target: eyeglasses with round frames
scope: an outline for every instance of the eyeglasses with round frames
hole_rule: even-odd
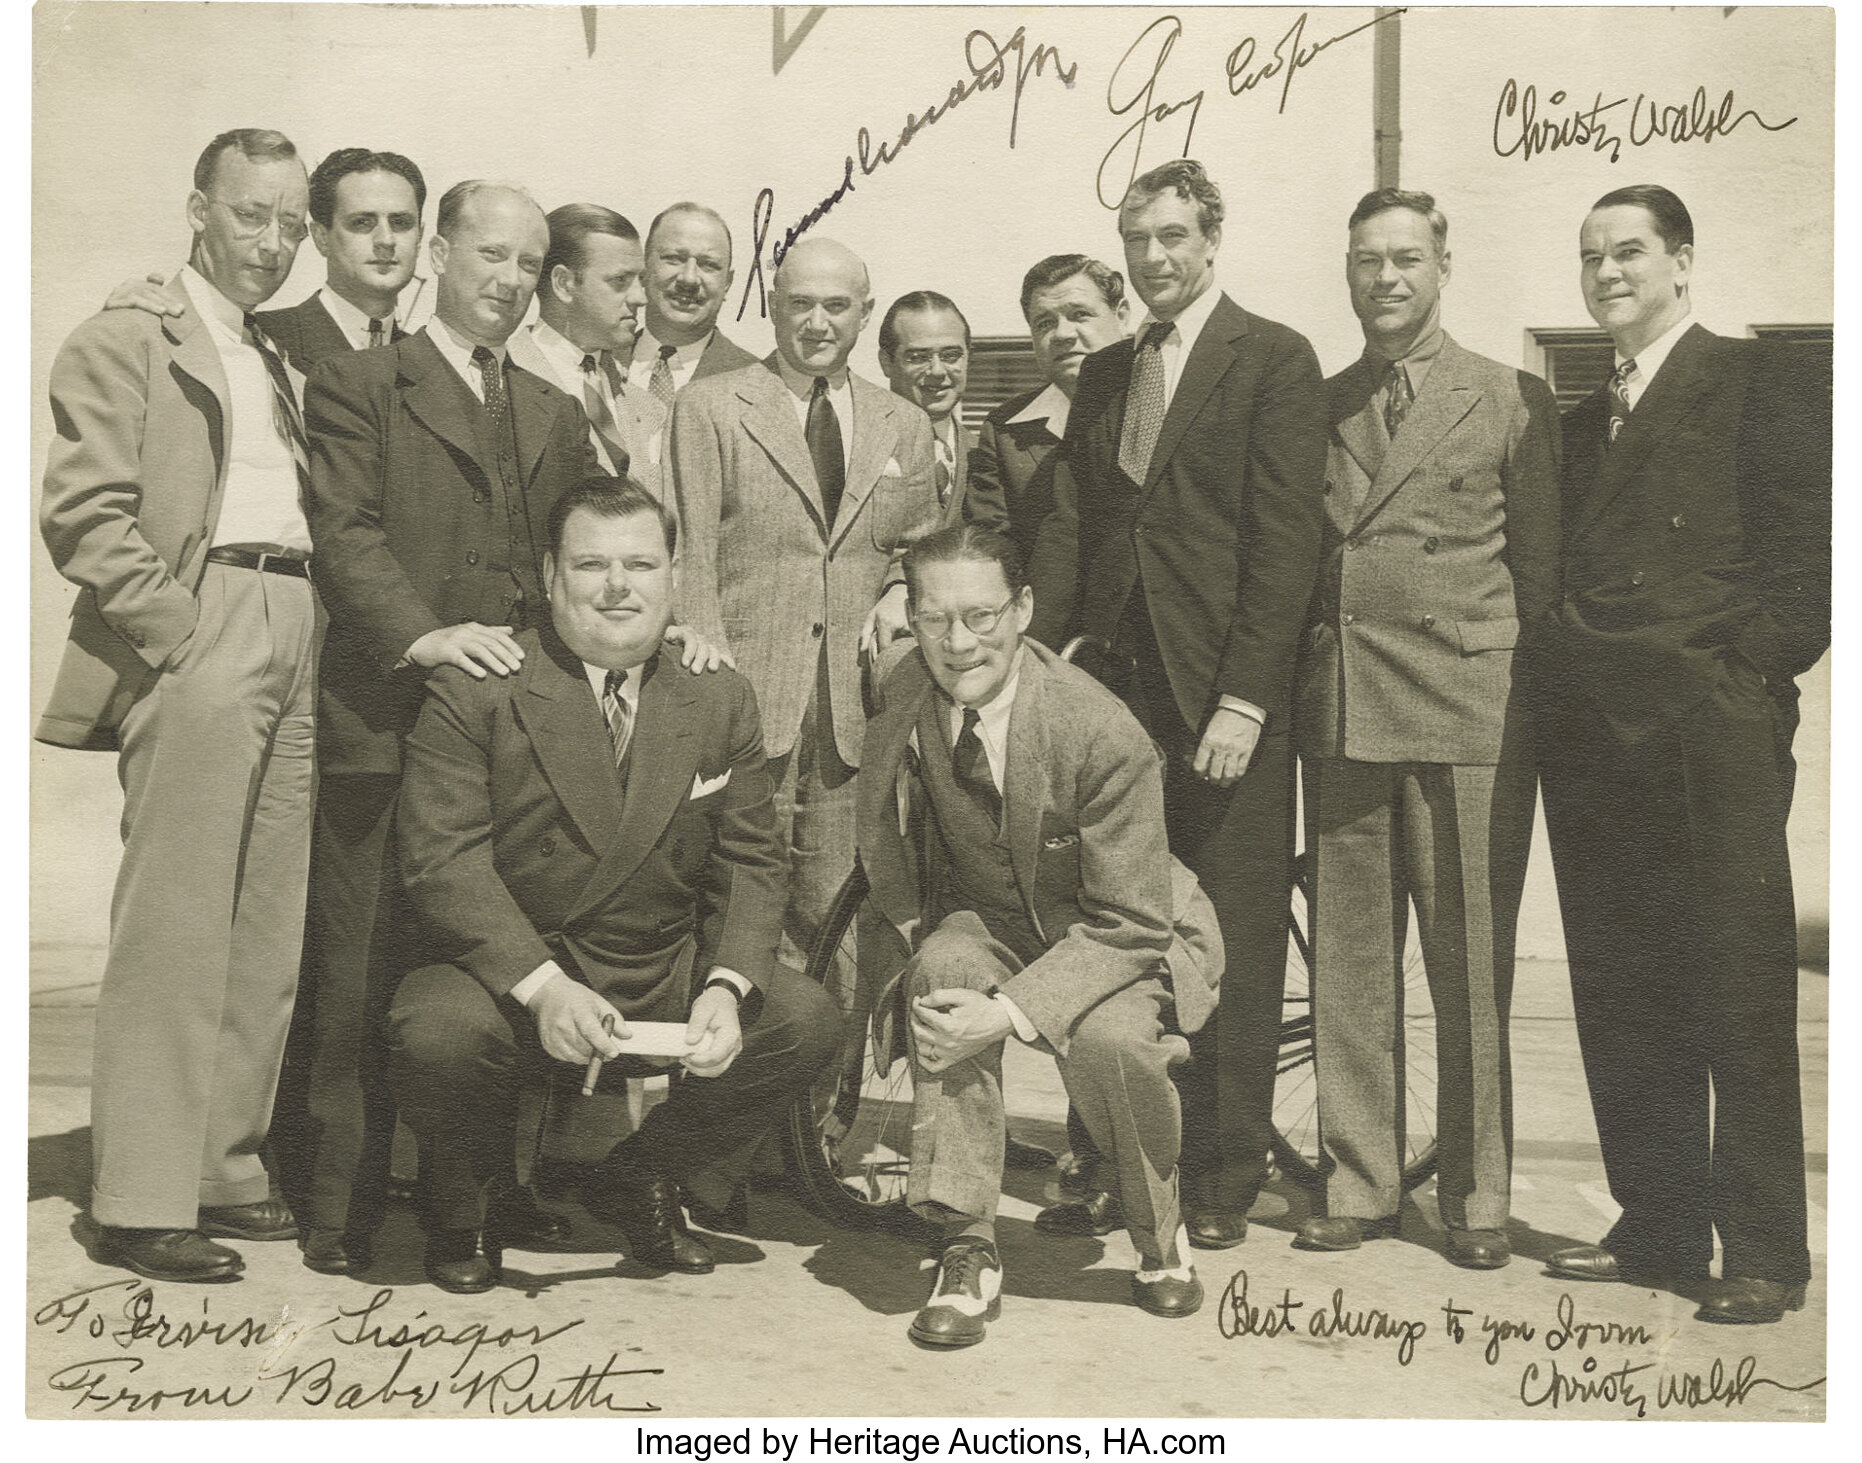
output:
[[[232,204],[208,195],[207,201],[225,209],[234,217],[236,224],[236,235],[241,238],[255,238],[261,236],[269,226],[276,224],[282,241],[288,244],[300,244],[308,235],[308,229],[304,221],[244,206]]]
[[[934,611],[928,612],[912,610],[910,618],[915,630],[923,636],[936,640],[944,638],[958,618],[974,636],[986,636],[996,629],[1002,617],[1016,602],[1019,596],[1013,595],[997,608],[974,607],[965,610],[955,617],[945,612]]]

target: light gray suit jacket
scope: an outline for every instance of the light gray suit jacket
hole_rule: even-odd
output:
[[[1296,673],[1296,732],[1302,756],[1481,765],[1499,761],[1511,707],[1516,644],[1528,646],[1555,609],[1559,594],[1558,417],[1554,397],[1541,379],[1469,352],[1447,337],[1394,440],[1386,438],[1373,368],[1363,358],[1326,383],[1331,424],[1321,565]]]
[[[667,451],[679,519],[682,574],[679,621],[728,646],[757,693],[769,755],[782,756],[793,747],[816,680],[821,645],[827,644],[833,735],[843,762],[858,767],[864,726],[857,640],[869,611],[898,573],[898,560],[909,543],[934,527],[938,516],[929,418],[921,410],[857,376],[851,376],[854,421],[850,457],[838,513],[830,525],[795,405],[771,358],[748,368],[690,382],[675,399]]]
[[[1164,818],[1162,765],[1155,747],[1126,707],[1101,684],[1032,640],[1024,640],[1003,778],[1005,827],[1018,893],[1047,950],[1002,987],[1054,1051],[1065,1056],[1077,1022],[1103,1000],[1164,968],[1174,993],[1179,1030],[1196,1031],[1215,1007],[1224,954],[1214,910],[1192,874],[1168,852]],[[919,776],[920,755],[947,755],[941,746],[928,752],[917,746],[916,728],[926,696],[937,694],[924,658],[915,648],[885,677],[857,790],[858,846],[874,905],[899,938],[861,941],[861,983],[872,1009],[889,1007],[876,997],[930,930],[923,929],[928,795]]]

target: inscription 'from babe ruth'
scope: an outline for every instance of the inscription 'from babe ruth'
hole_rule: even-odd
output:
[[[1757,1357],[1712,1358],[1702,1370],[1673,1366],[1672,1353],[1679,1330],[1608,1319],[1583,1319],[1570,1292],[1560,1292],[1550,1316],[1486,1314],[1446,1298],[1440,1324],[1350,1299],[1341,1285],[1320,1303],[1296,1297],[1291,1287],[1251,1289],[1248,1271],[1237,1270],[1226,1285],[1216,1315],[1218,1330],[1228,1340],[1352,1342],[1385,1348],[1402,1368],[1434,1355],[1475,1354],[1486,1367],[1519,1365],[1521,1369],[1512,1396],[1523,1409],[1580,1410],[1584,1404],[1604,1404],[1605,1414],[1638,1417],[1711,1408],[1732,1410],[1770,1392],[1803,1393],[1824,1386],[1825,1376],[1794,1384],[1760,1374]],[[1441,1340],[1424,1345],[1432,1330]]]
[[[1697,87],[1689,102],[1663,105],[1643,93],[1606,102],[1598,91],[1588,106],[1576,104],[1557,117],[1540,118],[1538,87],[1530,84],[1521,89],[1516,79],[1509,78],[1502,88],[1494,111],[1492,145],[1497,156],[1526,159],[1563,149],[1588,148],[1617,162],[1625,145],[1639,149],[1658,141],[1706,144],[1730,134],[1749,118],[1767,132],[1782,131],[1798,119],[1794,116],[1772,124],[1751,107],[1735,114],[1735,92],[1729,87],[1717,104],[1710,104],[1705,86]],[[1558,88],[1545,97],[1547,108],[1565,108],[1570,94]]]

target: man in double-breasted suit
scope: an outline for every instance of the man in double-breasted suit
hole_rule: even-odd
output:
[[[426,673],[446,663],[475,676],[510,674],[523,662],[513,634],[543,611],[539,535],[556,496],[596,467],[580,408],[555,387],[506,362],[505,343],[525,312],[549,241],[542,210],[515,189],[467,181],[441,200],[431,251],[438,287],[435,316],[423,330],[390,347],[329,358],[312,373],[305,401],[312,448],[311,532],[319,554],[318,583],[330,616],[320,687],[318,835],[312,873],[313,926],[322,932],[321,988],[315,993],[318,1052],[310,1089],[305,1186],[306,1264],[342,1274],[365,1264],[370,1231],[379,1223],[394,1115],[372,1036],[396,976],[414,956],[398,940],[397,884],[389,843],[403,739],[420,707]]]
[[[163,312],[109,310],[81,324],[61,348],[50,378],[56,434],[48,454],[40,525],[55,566],[80,589],[56,683],[35,734],[53,745],[118,751],[124,845],[97,1008],[92,1090],[92,1217],[99,1227],[97,1257],[166,1281],[228,1281],[242,1271],[241,1255],[209,1237],[280,1240],[296,1235],[291,1211],[273,1199],[260,1159],[297,981],[310,831],[318,609],[306,567],[311,543],[302,503],[305,443],[293,382],[250,313],[284,282],[305,233],[308,183],[290,139],[265,128],[219,134],[199,156],[186,212],[193,239],[188,263],[163,290]]]
[[[960,524],[924,538],[905,557],[917,645],[885,678],[859,782],[859,842],[875,908],[883,917],[861,948],[862,979],[878,992],[898,970],[910,1004],[914,1094],[908,1202],[947,1239],[932,1294],[910,1330],[925,1345],[958,1346],[980,1342],[999,1305],[1002,1268],[993,1228],[1003,1165],[1002,1044],[1012,1035],[1056,1055],[1069,1095],[1101,1149],[1116,1162],[1124,1215],[1141,1262],[1131,1286],[1135,1304],[1168,1318],[1193,1314],[1202,1298],[1178,1215],[1179,1102],[1168,1072],[1211,1011],[1222,960],[1214,913],[1190,874],[1167,853],[1158,752],[1124,706],[1094,679],[1023,636],[1033,604],[1015,547],[1004,535]]]
[[[1541,774],[1582,1048],[1610,1191],[1623,1212],[1602,1243],[1552,1255],[1551,1271],[1564,1278],[1704,1285],[1716,1228],[1723,1246],[1721,1281],[1704,1296],[1702,1320],[1770,1323],[1802,1305],[1810,1271],[1796,1029],[1796,930],[1785,829],[1795,771],[1796,681],[1826,650],[1830,638],[1831,381],[1813,355],[1721,338],[1690,322],[1693,220],[1670,189],[1639,184],[1599,198],[1580,230],[1581,282],[1588,310],[1611,336],[1619,365],[1610,382],[1568,415],[1564,435],[1564,578],[1547,679]]]
[[[402,865],[428,962],[400,983],[390,1028],[398,1100],[421,1141],[428,1278],[445,1289],[472,1293],[495,1284],[502,1245],[515,1241],[497,1200],[513,1186],[515,1105],[522,1077],[552,1057],[573,1082],[591,1057],[625,1058],[631,1020],[686,1023],[685,1078],[583,1186],[592,1212],[621,1226],[635,1261],[696,1273],[713,1268],[710,1251],[686,1226],[678,1189],[721,1211],[741,1184],[754,1148],[837,1046],[838,1016],[820,986],[774,961],[783,904],[783,862],[753,691],[734,671],[691,677],[659,662],[677,585],[675,524],[660,502],[635,483],[592,478],[558,500],[547,525],[549,618],[517,637],[524,662],[509,679],[473,678],[450,666],[439,673],[407,747],[398,829]]]
[[[1321,1141],[1328,1161],[1324,1212],[1303,1222],[1296,1246],[1336,1251],[1393,1231],[1401,1195],[1403,1062],[1398,1038],[1404,933],[1413,899],[1437,1021],[1439,1199],[1451,1262],[1492,1269],[1508,1260],[1511,1118],[1508,1024],[1517,915],[1525,877],[1536,786],[1527,698],[1515,692],[1515,666],[1542,635],[1558,594],[1557,409],[1542,380],[1466,351],[1442,330],[1439,298],[1450,272],[1446,221],[1428,194],[1382,188],[1363,197],[1350,217],[1346,275],[1366,354],[1326,384],[1331,423],[1321,567],[1296,674],[1295,736],[1304,774],[1308,850],[1312,860],[1313,1006]]]
[[[1122,205],[1120,223],[1130,281],[1151,312],[1135,343],[1118,343],[1089,358],[1082,369],[1055,478],[1055,506],[1039,532],[1033,571],[1036,636],[1055,647],[1080,630],[1109,643],[1125,674],[1120,693],[1166,754],[1165,798],[1172,850],[1195,872],[1218,911],[1227,958],[1219,1015],[1194,1037],[1192,1062],[1183,1070],[1185,1204],[1192,1244],[1220,1249],[1245,1240],[1247,1212],[1267,1175],[1285,964],[1294,795],[1289,731],[1293,664],[1318,561],[1326,435],[1323,388],[1316,357],[1303,336],[1242,309],[1215,282],[1215,258],[1222,239],[1222,196],[1198,162],[1178,159],[1137,178]]]
[[[1023,280],[1020,299],[1037,365],[1046,379],[1044,385],[1011,398],[985,417],[968,462],[966,505],[971,521],[1009,533],[1028,563],[1040,525],[1053,507],[1054,454],[1065,434],[1071,401],[1085,358],[1129,335],[1129,309],[1122,276],[1101,262],[1079,254],[1049,256],[1030,268]]]
[[[895,300],[882,319],[877,340],[880,364],[895,394],[925,410],[932,423],[935,485],[939,502],[938,527],[970,520],[969,459],[974,444],[962,418],[961,408],[969,370],[970,327],[953,300],[934,291],[916,290]]]
[[[784,255],[771,292],[778,352],[753,367],[695,381],[681,392],[674,407],[670,453],[686,557],[680,618],[711,640],[725,642],[757,693],[784,839],[792,857],[788,934],[798,955],[806,950],[853,861],[853,787],[865,724],[859,657],[903,633],[905,588],[897,563],[906,545],[937,522],[930,424],[923,410],[852,374],[846,362],[873,309],[866,267],[843,245],[811,235]]]

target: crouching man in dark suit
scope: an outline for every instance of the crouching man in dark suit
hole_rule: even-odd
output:
[[[863,953],[863,977],[880,981],[899,967],[909,997],[915,1107],[908,1203],[947,1239],[931,1297],[909,1330],[923,1345],[974,1345],[998,1311],[1002,1272],[993,1230],[1003,1166],[1002,1047],[1011,1035],[1051,1053],[1097,1147],[1117,1165],[1117,1190],[1141,1265],[1131,1285],[1135,1304],[1167,1318],[1191,1315],[1203,1300],[1180,1219],[1176,1171],[1182,1119],[1169,1068],[1189,1055],[1182,1032],[1197,1029],[1212,1011],[1223,956],[1213,909],[1191,875],[1167,853],[1160,758],[1148,736],[1112,693],[1025,636],[1034,602],[1011,540],[971,524],[934,532],[905,554],[909,614],[919,646],[886,677],[858,785],[858,846],[883,922]]]
[[[636,1261],[701,1274],[714,1268],[708,1248],[686,1228],[679,1187],[706,1209],[729,1212],[764,1132],[837,1047],[837,1014],[820,989],[773,958],[787,891],[757,708],[750,685],[732,670],[699,677],[655,671],[677,591],[676,525],[657,500],[633,482],[595,477],[566,493],[550,512],[544,572],[550,619],[516,638],[525,655],[514,676],[477,680],[449,666],[437,674],[408,746],[397,824],[406,885],[437,959],[402,981],[390,1012],[391,1077],[402,1112],[422,1144],[428,1279],[448,1290],[471,1294],[496,1284],[504,1236],[484,1217],[512,1184],[516,1103],[524,1077],[557,1063],[624,1058],[630,1020],[686,1022],[685,1078],[584,1185],[589,1211],[621,1228]],[[607,1069],[625,1076],[638,1057]]]

